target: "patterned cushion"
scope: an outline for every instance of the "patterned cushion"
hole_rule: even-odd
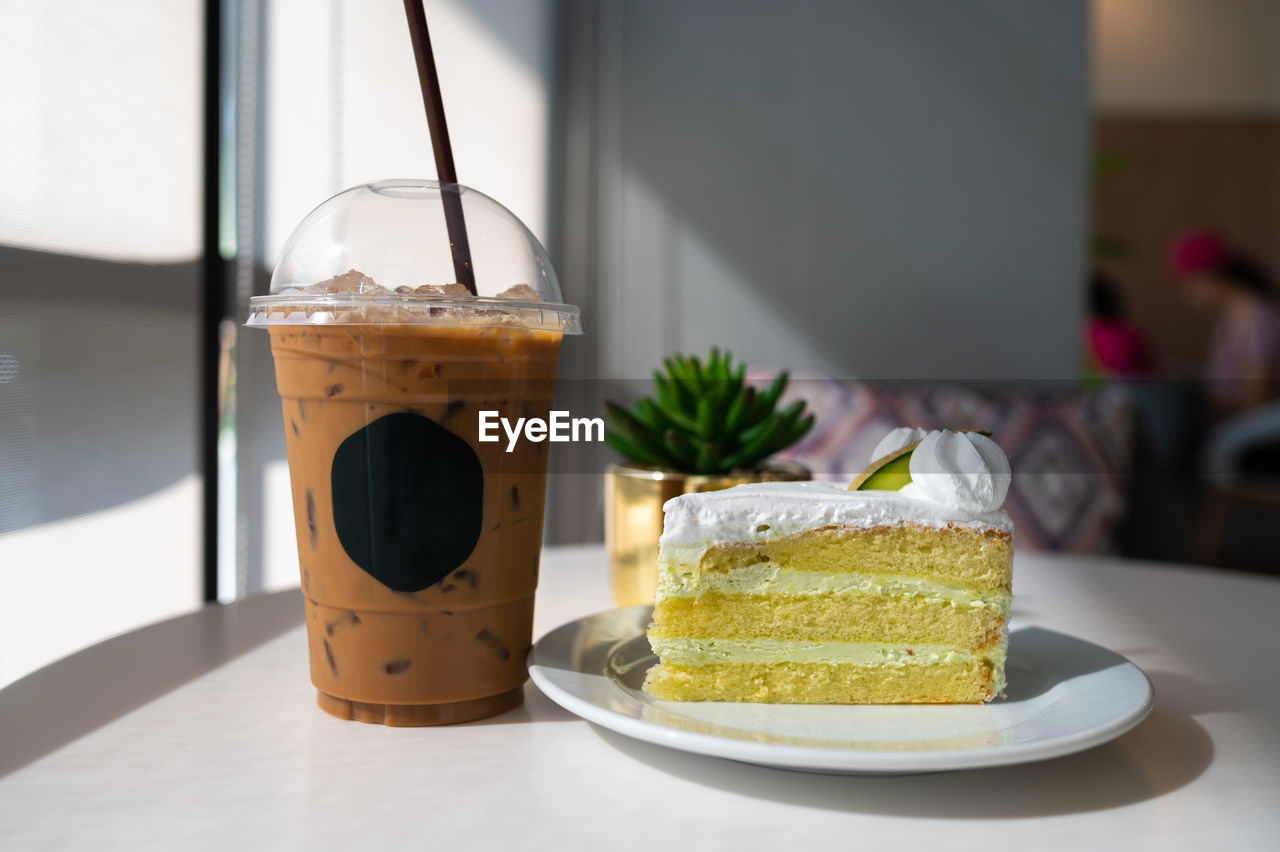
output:
[[[1116,528],[1126,513],[1125,493],[1130,470],[1134,414],[1131,396],[1120,386],[1108,386],[1098,390],[1029,388],[990,390],[951,384],[911,383],[882,384],[798,376],[791,379],[784,400],[805,399],[816,414],[815,428],[798,444],[778,456],[807,465],[818,478],[851,478],[864,468],[876,443],[893,426],[989,429],[1009,457],[1014,474],[1005,507],[1015,522],[1018,548],[1088,553],[1114,552]],[[752,383],[767,384],[772,371],[752,371]]]

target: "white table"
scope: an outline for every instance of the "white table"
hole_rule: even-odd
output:
[[[525,706],[486,722],[447,728],[394,729],[337,721],[314,707],[296,591],[206,610],[99,644],[0,691],[0,848],[363,849],[402,843],[425,849],[814,849],[826,847],[1024,849],[1278,849],[1280,841],[1280,582],[1225,573],[1106,560],[1017,556],[1014,617],[1104,644],[1140,664],[1156,684],[1156,707],[1149,719],[1120,740],[1082,754],[1033,765],[961,773],[885,778],[832,777],[765,769],[680,753],[630,740],[576,719],[527,686]],[[547,550],[538,602],[537,635],[571,618],[610,607],[602,549],[587,547]]]

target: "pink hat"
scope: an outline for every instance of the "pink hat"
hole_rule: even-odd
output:
[[[1184,234],[1174,241],[1171,247],[1169,258],[1170,267],[1176,273],[1184,275],[1216,267],[1228,258],[1230,252],[1225,242],[1215,234],[1209,231],[1192,231]]]

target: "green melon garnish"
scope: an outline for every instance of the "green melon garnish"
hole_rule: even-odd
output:
[[[863,490],[896,491],[912,481],[909,468],[911,452],[918,446],[919,440],[909,444],[892,453],[874,461],[849,484],[848,490]]]

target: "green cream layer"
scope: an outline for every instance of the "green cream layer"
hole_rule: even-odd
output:
[[[753,664],[787,663],[874,666],[934,665],[971,662],[974,658],[972,651],[952,646],[928,644],[911,645],[909,650],[900,644],[869,642],[753,639],[681,638],[651,637],[650,642],[654,652],[665,662],[678,665]]]
[[[770,595],[880,594],[894,596],[915,596],[934,602],[1006,612],[1010,605],[1010,595],[909,577],[852,573],[783,570],[778,564],[765,562],[727,572],[685,573],[668,566],[660,569],[659,597],[695,597],[706,592],[716,592],[728,595]]]
[[[774,664],[787,663],[889,667],[972,663],[976,655],[968,650],[952,646],[925,644],[912,645],[909,650],[899,645],[869,642],[744,639],[713,639],[665,638],[649,636],[649,640],[653,650],[665,663],[688,666],[724,664]],[[1006,686],[1005,669],[1008,640],[1003,640],[982,658],[992,667],[992,685],[995,696],[1002,694]]]

